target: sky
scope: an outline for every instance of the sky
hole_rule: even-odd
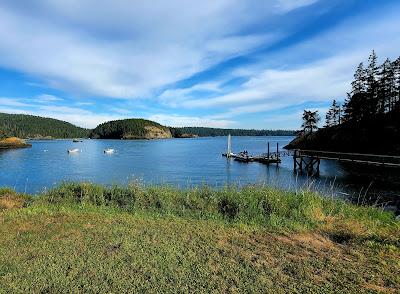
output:
[[[168,126],[195,126],[229,128],[280,129],[299,129],[303,109],[319,110],[322,118],[334,98],[342,102],[349,91],[355,68],[362,61],[366,62],[372,49],[376,51],[381,62],[387,58],[394,59],[400,56],[400,1],[348,0],[160,0],[149,1],[129,0],[46,0],[26,1],[2,0],[0,6],[0,112],[31,114],[61,119],[83,127],[92,128],[105,121],[128,118],[143,118],[153,120]]]

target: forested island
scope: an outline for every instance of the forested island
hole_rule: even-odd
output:
[[[95,139],[153,139],[170,138],[172,137],[170,129],[155,122],[149,120],[141,119],[126,119],[124,120],[118,120],[106,122],[98,126],[93,130],[91,132],[89,136]]]
[[[89,133],[89,130],[84,128],[79,127],[67,122],[55,119],[23,114],[14,114],[0,113],[0,138],[14,137],[30,139],[47,139],[70,138],[79,138],[88,137]]]
[[[285,130],[262,130],[228,129],[197,127],[167,127],[153,121],[135,118],[111,121],[103,123],[91,130],[79,127],[67,122],[55,119],[23,114],[12,114],[0,113],[0,138],[16,137],[28,139],[54,139],[77,138],[110,139],[145,139],[176,138],[185,138],[215,136],[226,136],[230,134],[234,136],[287,136],[294,135],[295,131]]]
[[[341,106],[335,99],[325,117],[325,126],[319,130],[318,125],[320,117],[317,111],[304,110],[302,129],[297,138],[292,141],[286,148],[291,149],[304,149],[378,154],[400,154],[400,57],[393,61],[386,59],[382,65],[378,64],[376,55],[374,51],[370,55],[366,68],[361,62],[354,75],[354,80],[351,84],[351,91]]]

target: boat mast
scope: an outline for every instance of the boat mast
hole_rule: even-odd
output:
[[[228,137],[228,141],[227,152],[227,157],[230,157],[232,152],[231,149],[231,136],[229,133]]]

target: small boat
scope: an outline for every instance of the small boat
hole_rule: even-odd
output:
[[[111,154],[115,152],[115,150],[111,148],[108,148],[104,150],[104,153],[109,154]]]
[[[75,153],[79,152],[79,149],[75,148],[76,149],[68,149],[68,153]]]
[[[247,155],[243,155],[241,154],[234,157],[235,162],[236,161],[243,162],[247,162],[245,163],[252,161],[253,161],[253,157]]]
[[[73,142],[83,142],[83,140],[79,139],[73,139]]]

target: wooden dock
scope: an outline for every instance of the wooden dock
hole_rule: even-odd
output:
[[[381,155],[373,154],[352,153],[338,152],[327,151],[311,150],[302,150],[298,149],[293,151],[294,167],[294,171],[298,170],[301,172],[305,171],[310,174],[319,175],[320,163],[321,159],[326,160],[333,160],[341,162],[346,162],[353,163],[370,165],[382,167],[400,168],[400,156]]]
[[[333,160],[341,162],[346,162],[360,164],[364,164],[382,167],[400,168],[400,156],[382,155],[373,154],[351,153],[313,150],[303,150],[299,149],[293,150],[279,150],[279,143],[276,144],[276,151],[271,153],[269,141],[267,145],[267,152],[255,156],[249,155],[246,151],[238,153],[233,153],[231,149],[231,137],[229,134],[227,152],[222,154],[224,156],[243,163],[256,162],[269,165],[270,164],[275,164],[278,166],[281,162],[281,157],[293,155],[293,167],[295,172],[299,171],[301,173],[306,172],[310,175],[319,175],[320,171],[320,164],[321,160]]]
[[[276,148],[276,152],[270,152],[270,145],[268,141],[267,148],[267,153],[263,153],[259,155],[253,156],[243,152],[238,153],[234,153],[230,151],[230,143],[228,138],[228,152],[221,155],[228,158],[232,158],[236,161],[248,163],[251,162],[257,162],[269,165],[270,164],[277,164],[281,163],[281,159],[280,158],[282,151],[280,153],[279,148],[279,143],[277,143]]]

